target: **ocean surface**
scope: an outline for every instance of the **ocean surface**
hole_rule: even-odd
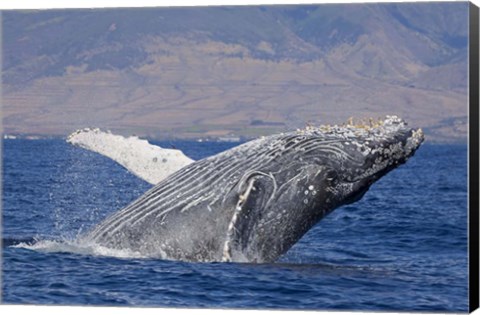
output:
[[[273,264],[200,263],[122,257],[75,246],[74,239],[87,231],[109,214],[123,207],[151,187],[106,157],[69,145],[63,139],[52,140],[5,140],[3,148],[3,226],[2,303],[13,304],[108,305],[182,307],[340,310],[421,311],[466,312],[468,308],[467,229],[467,147],[462,145],[423,145],[412,159],[374,184],[359,202],[338,209],[318,223],[279,261]],[[198,159],[232,147],[237,143],[166,142],[159,145],[181,149],[192,158]]]

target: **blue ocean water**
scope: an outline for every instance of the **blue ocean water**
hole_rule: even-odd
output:
[[[14,304],[111,305],[181,307],[343,310],[421,311],[466,312],[468,308],[467,233],[467,147],[462,145],[423,145],[412,159],[377,182],[359,202],[337,209],[307,233],[279,262],[272,264],[192,263],[152,259],[135,259],[93,255],[68,246],[68,242],[97,223],[110,213],[118,210],[139,196],[150,187],[107,158],[69,145],[63,139],[51,140],[5,140],[3,150],[3,228],[2,303]],[[236,143],[177,142],[157,143],[165,147],[175,146],[193,158],[198,159],[229,148]],[[44,244],[43,249],[15,245],[22,241],[31,244],[33,238]]]

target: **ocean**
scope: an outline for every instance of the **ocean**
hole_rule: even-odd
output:
[[[288,252],[277,262],[270,264],[196,263],[115,256],[75,246],[72,242],[108,215],[120,209],[141,195],[151,186],[132,175],[116,163],[100,155],[69,145],[63,139],[35,140],[6,139],[3,144],[2,239],[2,303],[9,304],[105,305],[218,308],[339,310],[468,312],[467,209],[467,146],[424,144],[408,162],[376,182],[359,202],[337,209],[314,227]],[[238,144],[209,142],[175,141],[155,143],[165,147],[175,147],[196,160],[211,155]]]

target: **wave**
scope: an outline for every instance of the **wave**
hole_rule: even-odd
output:
[[[37,240],[37,239],[33,237],[30,237],[26,238],[3,238],[2,241],[2,246],[3,248],[7,247],[11,247],[15,245],[17,245],[21,243],[26,244],[32,244],[38,241]]]
[[[83,255],[112,257],[128,259],[135,258],[153,258],[139,252],[128,249],[114,249],[105,247],[94,243],[81,240],[41,240],[33,238],[29,238],[27,239],[3,239],[3,247],[21,248],[46,253],[67,253]],[[159,258],[164,259],[164,257],[156,257]]]

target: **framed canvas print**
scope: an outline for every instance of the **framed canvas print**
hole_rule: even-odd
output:
[[[211,309],[466,313],[478,309],[478,141],[479,9],[471,2],[406,2],[402,3],[344,3],[217,5],[174,7],[8,9],[1,11],[2,77],[2,248],[1,297],[3,305],[112,306]]]

